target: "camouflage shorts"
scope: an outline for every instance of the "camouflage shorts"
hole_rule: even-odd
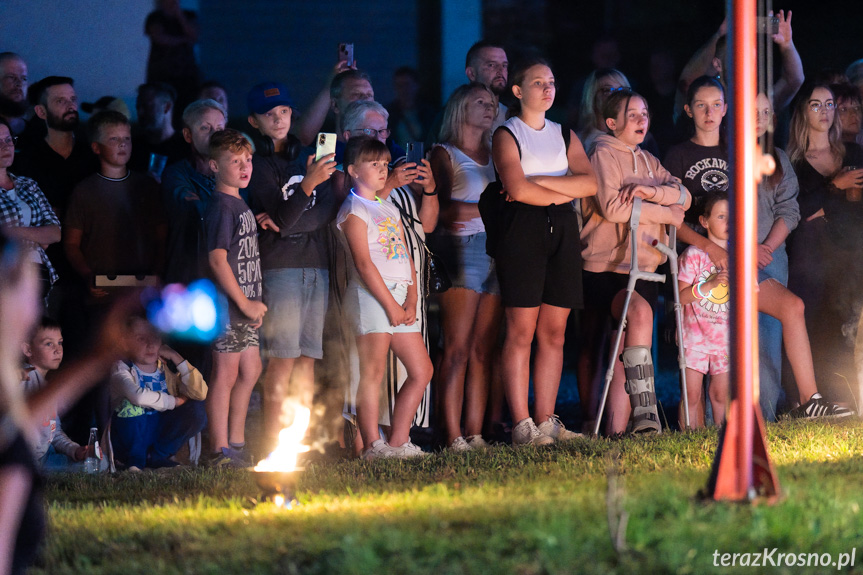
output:
[[[233,323],[227,325],[225,330],[213,343],[213,350],[220,353],[237,353],[245,351],[248,347],[259,347],[259,342],[258,329],[246,323]]]

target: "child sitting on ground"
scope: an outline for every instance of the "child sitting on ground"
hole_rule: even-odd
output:
[[[215,193],[204,216],[209,266],[215,281],[229,299],[229,324],[213,344],[213,369],[207,403],[207,412],[211,451],[208,464],[243,466],[251,464],[251,458],[245,452],[245,424],[251,393],[262,370],[258,331],[268,307],[262,303],[262,273],[259,254],[257,225],[254,215],[238,191],[248,186],[252,172],[252,147],[244,135],[236,130],[228,129],[213,133],[209,144],[210,168],[215,175]]]
[[[386,457],[407,458],[425,455],[419,447],[410,442],[410,426],[432,374],[433,368],[416,318],[417,292],[416,274],[406,244],[399,211],[393,204],[381,200],[377,194],[386,187],[390,154],[385,144],[374,138],[357,136],[350,138],[345,148],[344,165],[352,180],[353,188],[339,211],[336,221],[353,259],[354,264],[345,297],[346,312],[355,334],[360,367],[360,376],[356,397],[358,426],[366,449],[362,457],[369,459]],[[386,367],[386,356],[390,349],[405,366],[407,377],[396,397],[391,420],[391,432],[388,441],[379,436],[379,400],[381,383]]]
[[[686,376],[691,428],[704,427],[704,407],[702,399],[703,376],[707,374],[711,376],[708,394],[710,398],[714,421],[720,426],[724,420],[729,386],[729,278],[727,270],[718,270],[705,251],[691,244],[681,255],[679,265],[678,286],[681,303],[684,307],[684,350],[686,365]],[[797,382],[801,405],[790,412],[793,418],[846,417],[853,414],[850,410],[822,398],[816,387],[810,346],[803,316],[803,305],[799,298],[773,279],[766,279],[770,290],[782,290],[778,296],[787,304],[776,310],[759,309],[781,320],[783,326],[784,342]],[[728,242],[728,196],[726,192],[713,192],[708,197],[699,220],[710,241],[726,251]],[[787,337],[789,330],[800,337]],[[683,428],[682,405],[680,419]]]
[[[191,438],[202,430],[207,420],[203,402],[190,399],[190,395],[200,400],[205,392],[205,385],[199,372],[171,348],[163,344],[158,333],[146,319],[138,317],[131,320],[128,335],[129,361],[118,361],[111,372],[110,391],[112,412],[111,439],[115,458],[131,471],[149,468],[172,467],[178,465],[171,457]],[[165,361],[176,365],[176,372],[167,368]]]
[[[24,386],[25,394],[33,394],[45,385],[48,372],[58,369],[63,359],[63,339],[59,323],[44,315],[29,341],[23,344],[23,354],[26,360]],[[56,406],[51,415],[42,422],[37,443],[34,447],[34,455],[38,463],[45,469],[61,469],[66,467],[70,460],[77,462],[83,461],[87,447],[78,444],[70,439],[62,430]]]

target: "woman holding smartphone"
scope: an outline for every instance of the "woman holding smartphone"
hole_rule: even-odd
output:
[[[542,59],[534,58],[520,63],[512,72],[512,92],[517,102],[508,112],[509,119],[494,134],[492,151],[495,165],[507,200],[502,210],[497,243],[493,246],[507,327],[502,360],[504,386],[515,426],[512,433],[514,445],[544,445],[578,436],[563,426],[553,413],[562,369],[564,333],[570,310],[582,306],[581,275],[582,270],[578,224],[571,200],[595,195],[597,186],[593,170],[580,142],[573,132],[565,134],[561,126],[545,118],[555,99],[555,78],[548,64]],[[533,377],[535,389],[535,418],[531,418],[528,408],[531,348],[535,335],[537,343]]]

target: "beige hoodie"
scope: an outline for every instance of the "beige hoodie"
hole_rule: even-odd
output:
[[[639,184],[651,187],[656,191],[654,197],[643,201],[639,224],[639,269],[651,272],[666,258],[651,245],[654,239],[667,242],[666,223],[671,222],[671,210],[667,206],[680,203],[681,194],[685,194],[684,209],[689,209],[692,197],[679,180],[668,172],[653,155],[637,147],[633,150],[612,135],[602,135],[597,138],[591,161],[598,183],[597,195],[581,199],[584,223],[581,235],[583,250],[584,269],[591,272],[612,272],[628,274],[630,270],[630,253],[629,224],[632,208],[619,200],[619,191],[628,184]]]

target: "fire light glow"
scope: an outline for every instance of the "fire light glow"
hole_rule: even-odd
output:
[[[299,453],[308,452],[310,447],[301,443],[309,424],[311,410],[302,406],[296,406],[294,412],[294,420],[291,426],[282,429],[279,433],[279,443],[275,450],[255,466],[254,471],[265,472],[279,472],[292,471],[296,469],[296,463]]]

